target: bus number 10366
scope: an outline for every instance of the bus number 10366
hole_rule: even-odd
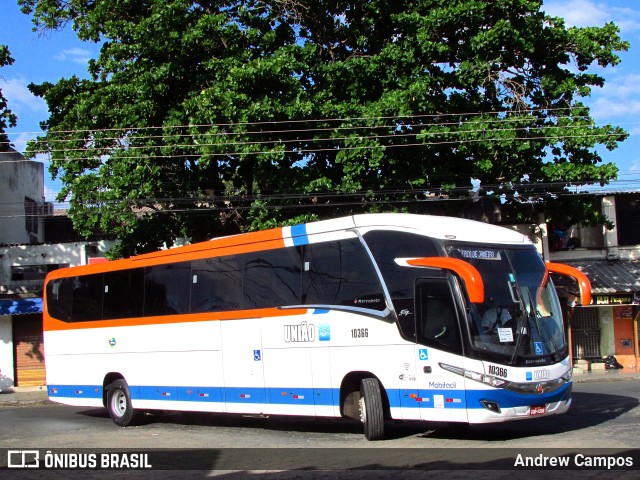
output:
[[[354,328],[356,329],[351,329],[352,337],[353,338],[367,338],[368,336],[368,328]]]

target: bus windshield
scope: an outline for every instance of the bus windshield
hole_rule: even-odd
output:
[[[451,257],[462,259],[473,265],[482,275],[485,288],[485,300],[483,304],[472,304],[470,309],[469,328],[471,346],[476,350],[506,357],[507,363],[542,363],[545,357],[551,357],[555,360],[566,353],[566,348],[561,309],[555,290],[542,260],[535,248],[486,248],[471,244],[457,244],[447,246],[447,254]]]

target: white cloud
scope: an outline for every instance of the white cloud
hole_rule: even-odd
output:
[[[628,98],[630,96],[635,96],[640,95],[638,88],[640,81],[640,73],[633,73],[635,74],[621,75],[611,80],[606,81],[604,87],[598,92],[603,95]]]
[[[544,3],[542,8],[548,15],[556,17],[563,17],[568,25],[577,27],[603,25],[610,17],[606,8],[590,0],[554,0]]]
[[[549,0],[544,3],[542,8],[549,16],[561,17],[565,19],[567,26],[575,26],[579,27],[594,26],[601,26],[608,22],[612,21],[618,25],[622,32],[627,32],[640,29],[640,10],[624,7],[618,7],[608,2],[603,1],[585,0]]]
[[[61,61],[68,61],[76,63],[82,65],[86,65],[91,58],[91,51],[77,47],[72,48],[63,50],[54,56],[55,59]]]
[[[28,81],[24,77],[20,77],[0,79],[0,88],[8,103],[8,107],[19,117],[19,111],[25,109],[35,112],[47,112],[47,107],[46,103],[42,98],[34,96],[27,88]]]
[[[595,90],[590,103],[592,108],[592,113],[595,118],[600,120],[626,116],[630,116],[635,119],[639,110],[640,112],[640,92],[637,86],[640,82],[640,74],[635,73],[627,75],[621,75],[608,79],[602,89]]]
[[[22,132],[18,133],[14,139],[12,132],[7,132],[10,141],[14,146],[15,150],[22,153],[26,152],[26,146],[28,141],[34,139],[35,135],[29,132]]]
[[[626,100],[622,98],[618,98],[602,97],[604,98],[599,98],[592,103],[591,112],[593,116],[596,120],[602,120],[623,117],[636,114],[636,112],[640,111],[640,99]]]

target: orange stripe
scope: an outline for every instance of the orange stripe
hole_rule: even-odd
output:
[[[259,309],[206,313],[164,316],[157,316],[121,319],[78,322],[66,322],[55,319],[51,317],[45,312],[43,325],[45,331],[77,330],[83,329],[159,325],[197,322],[265,318],[284,317],[307,314],[308,308],[292,309],[264,308],[266,309]]]
[[[108,272],[177,262],[188,261],[221,256],[240,254],[276,249],[285,247],[282,228],[256,232],[218,239],[151,253],[114,261],[66,268],[55,270],[47,275],[45,284],[52,280],[74,276]]]

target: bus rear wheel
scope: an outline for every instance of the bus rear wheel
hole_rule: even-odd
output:
[[[365,437],[369,440],[380,440],[384,438],[384,411],[379,382],[374,378],[365,378],[361,380],[360,391],[361,395],[360,400],[360,415],[364,428]]]
[[[119,379],[110,384],[107,391],[107,406],[111,419],[118,425],[124,427],[137,425],[142,415],[142,411],[136,410],[132,407],[130,391],[128,385],[125,380]]]

